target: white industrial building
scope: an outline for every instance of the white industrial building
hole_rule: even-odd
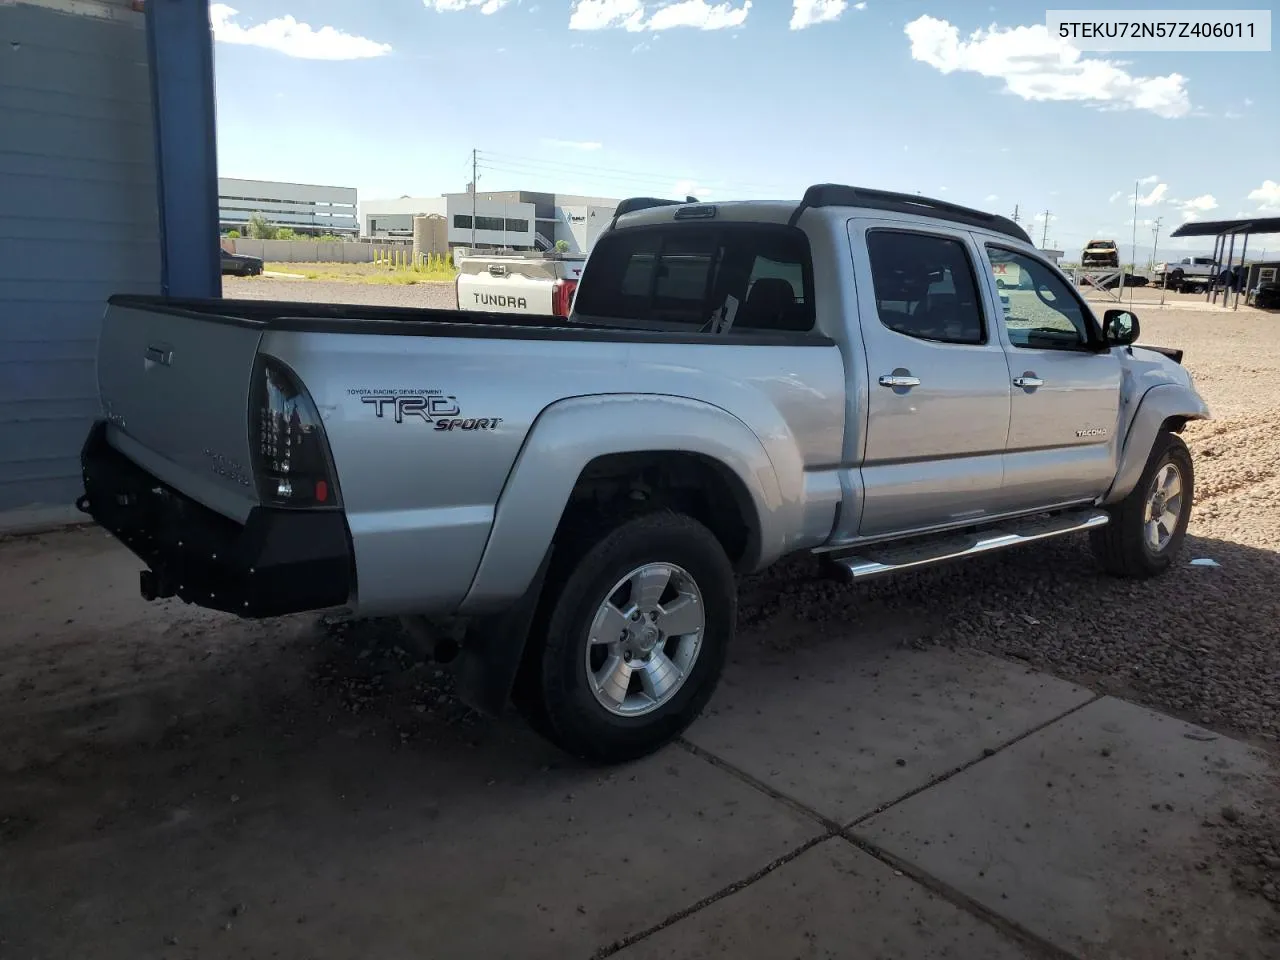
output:
[[[473,194],[469,192],[443,194],[438,197],[403,197],[396,199],[366,201],[361,204],[362,234],[371,238],[409,238],[413,234],[413,217],[434,215],[446,218],[449,247],[508,248],[522,250],[549,249],[563,239],[571,252],[587,252],[601,231],[607,227],[619,202],[615,199],[525,191],[503,191]]]
[[[357,193],[356,188],[277,182],[218,177],[219,230],[223,232],[234,229],[243,231],[253,214],[260,214],[277,227],[287,227],[300,234],[345,236],[354,237],[359,234],[359,222],[357,218]]]

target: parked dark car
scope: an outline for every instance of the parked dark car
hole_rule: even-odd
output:
[[[221,254],[221,273],[225,275],[230,274],[242,276],[256,276],[262,274],[264,269],[264,261],[260,258],[242,254],[232,253],[222,249]]]
[[[1280,282],[1268,282],[1255,287],[1249,298],[1250,305],[1262,309],[1280,309]]]

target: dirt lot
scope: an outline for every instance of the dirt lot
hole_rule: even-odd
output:
[[[456,307],[455,285],[451,282],[435,282],[377,285],[338,280],[301,280],[270,277],[242,278],[228,276],[223,278],[224,296],[245,299],[274,300],[292,300],[314,302],[360,303],[381,306],[451,309]]]
[[[1218,566],[1181,565],[1160,581],[1137,585],[1100,578],[1079,540],[856,588],[810,579],[807,560],[788,561],[742,584],[741,632],[730,679],[691,745],[616,771],[584,770],[543,745],[514,720],[482,721],[456,703],[445,674],[412,658],[388,623],[333,623],[306,616],[257,625],[137,597],[136,565],[93,528],[1,543],[0,550],[0,957],[446,957],[644,955],[647,934],[684,956],[753,955],[751,936],[711,911],[702,939],[671,940],[700,906],[745,902],[755,880],[806,862],[877,810],[971,764],[1011,757],[1043,723],[1125,697],[1196,724],[1172,741],[1206,753],[1199,767],[1227,770],[1234,758],[1208,756],[1231,733],[1275,755],[1280,715],[1280,316],[1140,310],[1145,342],[1180,346],[1217,419],[1187,429],[1199,475],[1186,559],[1211,558]],[[882,852],[860,834],[820,869],[870,876],[887,899],[884,957],[942,956],[941,948],[893,938],[922,925],[956,956],[1276,956],[1269,900],[1280,901],[1280,840],[1264,804],[1190,795],[1191,765],[1139,795],[1143,834],[1174,852],[1149,863],[1144,907],[1079,941],[1028,910],[997,916],[1032,877],[1012,875],[1009,887],[968,894],[960,881]],[[766,709],[761,698],[734,700],[766,674],[810,685],[786,694],[787,706],[822,702],[836,684],[864,685],[870,703],[895,669],[902,692],[882,707],[880,744],[900,734],[905,745],[882,748],[886,779],[917,775],[855,809],[841,806],[873,779],[860,776],[838,790],[821,779],[876,743],[819,753],[843,728],[825,720],[739,774],[725,774],[734,745],[767,743],[771,724],[749,736],[739,724]],[[445,305],[451,286],[378,287],[229,278],[228,293],[295,299],[342,297],[400,305]],[[975,695],[988,722],[1015,699],[1029,714],[1016,733],[964,735],[966,755],[925,761],[926,741],[951,744],[950,732],[905,733],[946,720]],[[1033,869],[1059,914],[1070,915],[1106,861],[1055,888],[1056,859]],[[803,911],[787,954],[819,956],[822,931],[834,956],[862,929],[832,931]],[[1106,788],[1078,794],[1053,831],[1111,795]],[[1095,761],[1120,749],[1073,733]],[[806,802],[797,784],[818,778],[821,801]],[[1185,811],[1188,818],[1161,835],[1156,821]],[[776,887],[754,913],[766,918],[782,891]],[[1115,734],[1115,718],[1101,722],[1099,737]],[[975,679],[995,670],[988,694]]]

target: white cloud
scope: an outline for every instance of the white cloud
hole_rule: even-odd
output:
[[[924,15],[908,23],[904,29],[911,42],[911,56],[947,74],[962,70],[1002,80],[1007,91],[1028,101],[1076,101],[1107,110],[1140,109],[1168,118],[1186,116],[1191,110],[1183,76],[1173,73],[1164,76],[1142,77],[1127,73],[1118,62],[1084,56],[1064,39],[1053,37],[1043,24],[1006,28],[995,25],[975,31],[962,41],[958,28],[947,21]]]
[[[542,143],[549,146],[558,148],[585,151],[593,151],[601,149],[603,144],[596,141],[578,141],[549,138],[543,138]]]
[[[1153,206],[1164,201],[1168,190],[1168,185],[1165,183],[1157,183],[1147,195],[1138,195],[1135,202],[1134,194],[1129,195],[1129,203],[1135,203],[1139,206],[1146,207]]]
[[[1121,199],[1125,196],[1125,192],[1123,190],[1119,191],[1115,191],[1109,198],[1108,202],[1113,203]]]
[[[1254,100],[1250,98],[1246,97],[1243,102],[1246,107],[1254,105]]]
[[[482,15],[492,15],[507,5],[511,0],[423,0],[424,5],[429,9],[433,9],[438,12],[457,12],[478,6]]]
[[[854,9],[861,11],[866,9],[867,5],[866,0],[862,0],[853,4]]]
[[[1218,207],[1218,203],[1212,195],[1205,194],[1187,201],[1175,201],[1181,209],[1184,220],[1188,221],[1199,218],[1200,214],[1210,211]]]
[[[704,0],[679,0],[659,6],[646,18],[648,9],[643,0],[577,0],[572,7],[569,23],[570,30],[596,30],[622,28],[632,32],[645,31],[659,31],[681,27],[694,28],[709,31],[742,26],[752,5],[752,0],[743,0],[742,6],[734,6],[732,0],[712,4]]]
[[[642,30],[645,10],[642,0],[579,0],[572,9],[568,26],[572,30],[597,30],[622,27],[634,31]]]
[[[1137,182],[1141,185],[1150,185],[1158,183],[1160,179],[1158,175],[1151,175],[1142,178]]]
[[[716,30],[741,26],[745,21],[751,6],[751,0],[746,0],[741,7],[734,7],[731,2],[711,4],[703,0],[680,0],[657,9],[650,17],[646,25],[648,30],[662,30],[678,27],[689,27],[705,30]]]
[[[837,20],[845,11],[848,5],[848,0],[793,0],[793,13],[790,23],[790,29],[794,31],[818,24]]]
[[[210,22],[215,41],[231,44],[254,46],[272,50],[293,58],[323,60],[349,60],[384,56],[392,51],[391,45],[344,32],[331,26],[322,26],[318,30],[287,15],[250,26],[244,26],[234,21],[238,11],[225,3],[212,3],[209,9]]]
[[[1268,179],[1263,182],[1261,186],[1251,191],[1247,196],[1248,200],[1255,201],[1258,205],[1258,212],[1280,213],[1280,183]]]
[[[999,196],[994,194],[990,194],[985,197],[984,202],[994,202],[999,200]]]

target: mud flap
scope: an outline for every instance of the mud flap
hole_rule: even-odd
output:
[[[468,624],[460,651],[452,666],[456,684],[455,692],[464,704],[483,714],[495,716],[502,712],[510,697],[545,581],[554,547],[549,548],[527,590],[516,603],[499,613],[488,616],[477,617]]]

